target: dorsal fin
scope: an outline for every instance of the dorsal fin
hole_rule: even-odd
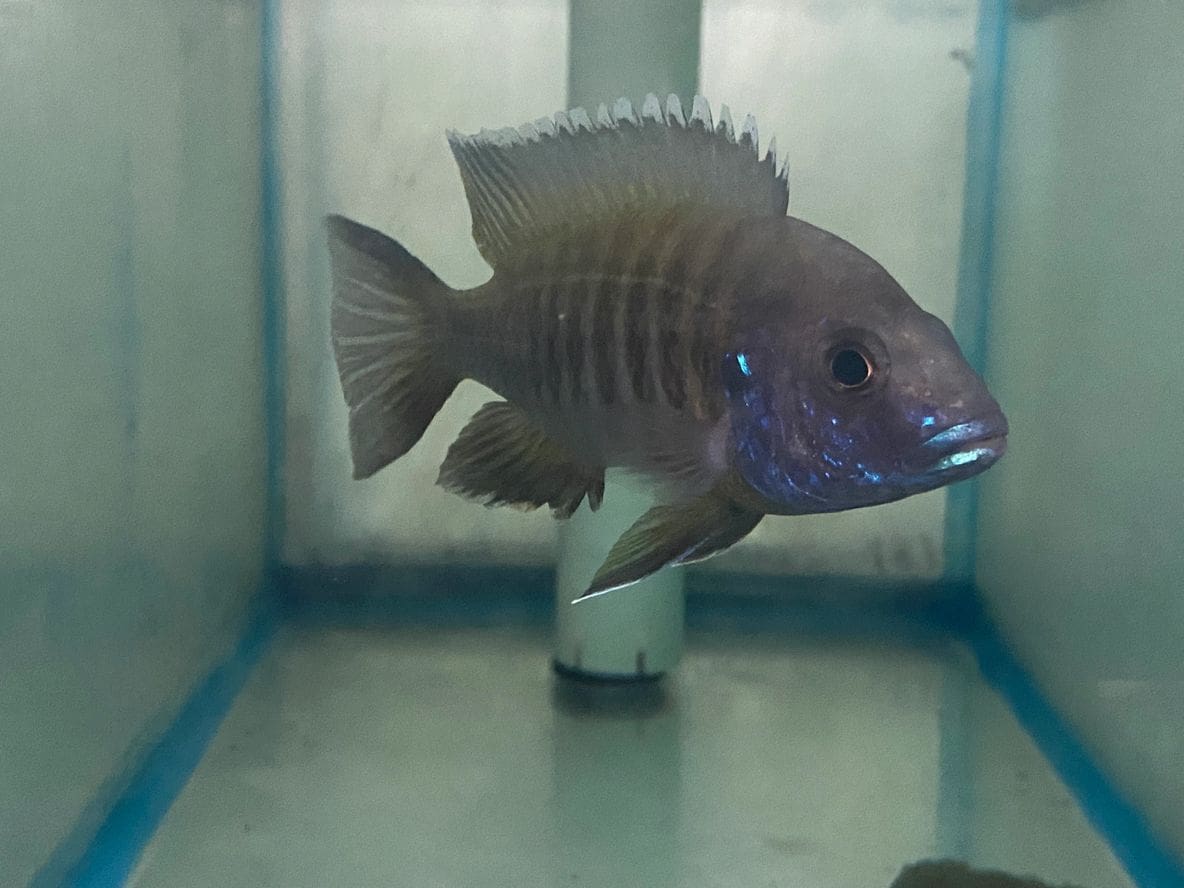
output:
[[[485,259],[495,268],[518,244],[562,223],[614,216],[633,207],[661,208],[681,204],[695,204],[758,216],[785,216],[788,202],[787,167],[778,168],[773,145],[762,161],[758,153],[756,122],[749,115],[737,140],[727,107],[721,106],[720,123],[713,127],[710,107],[700,95],[695,97],[690,118],[685,118],[677,96],[670,95],[664,108],[651,93],[638,116],[628,99],[619,99],[611,110],[601,104],[594,121],[580,108],[515,129],[485,130],[468,137],[449,130],[448,141],[459,166],[472,215],[474,240]]]

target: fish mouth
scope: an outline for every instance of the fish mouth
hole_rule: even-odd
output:
[[[1008,430],[1006,421],[996,422],[974,421],[957,424],[934,435],[924,442],[924,447],[938,451],[940,456],[929,468],[930,473],[940,474],[955,473],[962,475],[971,475],[983,470],[998,460],[1006,451]]]

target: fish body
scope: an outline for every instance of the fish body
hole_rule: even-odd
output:
[[[599,112],[597,123],[578,110],[517,130],[448,137],[469,197],[475,241],[495,271],[488,282],[464,293],[449,288],[393,239],[336,215],[328,221],[334,278],[333,341],[349,415],[355,476],[367,477],[412,447],[460,379],[473,378],[505,398],[482,408],[450,448],[440,472],[442,486],[492,505],[549,506],[559,518],[602,501],[606,468],[626,468],[655,484],[661,501],[620,538],[587,594],[624,586],[662,567],[706,558],[744,537],[765,514],[809,514],[883,503],[977,474],[1003,454],[1007,429],[1003,415],[941,321],[921,310],[881,266],[846,241],[787,214],[787,178],[772,149],[761,161],[751,117],[737,140],[727,113],[715,128],[705,102],[697,97],[689,120],[673,96],[664,108],[651,96],[639,117],[625,101]]]

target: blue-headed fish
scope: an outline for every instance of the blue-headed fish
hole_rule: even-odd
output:
[[[773,146],[760,158],[755,120],[748,118],[737,136],[725,105],[716,124],[706,101],[697,96],[687,117],[675,95],[663,104],[651,94],[639,112],[625,99],[591,117],[580,108],[513,129],[447,135],[471,209],[473,238],[494,273],[487,283],[464,292],[450,288],[402,246],[379,232],[337,215],[327,220],[333,276],[332,341],[346,401],[355,478],[370,476],[412,448],[461,379],[475,379],[502,397],[477,412],[448,451],[438,477],[442,487],[493,506],[547,507],[563,519],[585,500],[595,510],[602,500],[606,468],[627,469],[651,481],[659,500],[615,544],[584,595],[625,586],[669,565],[702,560],[740,541],[764,516],[830,512],[884,503],[964,479],[985,470],[1004,453],[1008,428],[1004,415],[942,321],[921,309],[880,265],[843,239],[788,215],[788,175]]]

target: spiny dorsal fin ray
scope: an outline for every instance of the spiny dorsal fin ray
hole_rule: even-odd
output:
[[[520,126],[466,136],[450,130],[448,140],[459,167],[472,214],[474,238],[483,256],[494,268],[521,243],[565,223],[614,216],[640,206],[654,209],[688,203],[755,216],[784,216],[788,205],[787,171],[771,150],[762,160],[758,152],[755,121],[749,117],[738,140],[724,108],[719,128],[713,126],[710,108],[704,98],[696,95],[688,120],[677,97],[670,95],[664,107],[651,93],[638,114],[627,98],[597,109],[595,121],[581,108]]]

